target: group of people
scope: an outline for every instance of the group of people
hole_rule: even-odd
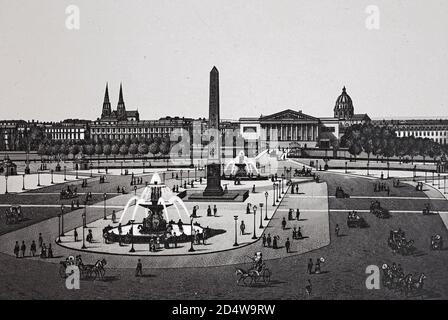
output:
[[[5,210],[4,217],[5,223],[8,224],[15,224],[23,221],[24,220],[24,216],[22,211],[21,206],[10,206],[10,208]]]
[[[383,182],[379,182],[379,181],[374,183],[374,192],[379,192],[386,191],[388,196],[390,195],[390,189],[389,185]]]
[[[262,240],[263,247],[273,248],[274,249],[278,249],[280,246],[279,240],[280,242],[280,237],[277,235],[271,236],[270,232],[269,234],[268,232],[267,237],[265,233],[263,233]],[[286,239],[289,241],[289,238]],[[287,249],[288,251],[290,250],[288,249]],[[286,244],[285,245],[286,247]]]
[[[117,193],[126,194],[126,190],[124,186],[123,185],[120,189],[120,186],[117,186]]]
[[[315,264],[313,264],[313,261],[311,257],[309,260],[307,266],[307,273],[310,274],[319,274],[322,272],[321,267],[321,263],[322,265],[325,261],[326,260],[322,257],[318,258],[317,257]],[[314,270],[313,268],[314,266]]]
[[[43,238],[41,233],[39,233],[38,242],[38,247],[36,244],[35,240],[32,240],[29,250],[29,256],[34,258],[38,254],[40,258],[54,258],[51,242],[48,246],[43,242]],[[16,242],[13,251],[16,258],[22,258],[26,257],[26,253],[27,247],[24,240],[20,245],[18,240]]]
[[[295,220],[299,221],[300,219],[300,210],[297,208],[295,211],[295,218],[294,215],[294,211],[291,207],[288,212],[288,219],[289,221],[294,220]]]
[[[60,197],[61,199],[74,198],[78,196],[77,191],[77,187],[70,187],[68,184],[66,189],[63,188],[60,193]]]
[[[291,194],[298,194],[299,192],[299,185],[297,184],[291,184]]]

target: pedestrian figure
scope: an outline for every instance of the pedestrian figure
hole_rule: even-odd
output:
[[[19,255],[20,249],[18,241],[16,241],[14,249],[14,253],[17,259],[18,257],[19,259]]]
[[[246,214],[251,214],[250,207],[250,203],[248,203],[246,207]]]
[[[322,273],[321,272],[321,265],[320,267],[321,262],[319,258],[316,261],[315,268],[315,272],[313,273],[318,274]]]
[[[217,214],[217,209],[216,205],[214,205],[213,211],[215,218]]]
[[[177,237],[176,232],[174,232],[173,237],[174,245],[176,249],[177,247]]]
[[[310,258],[308,263],[307,266],[307,270],[308,274],[312,274],[313,264],[312,259]]]
[[[240,229],[241,235],[244,235],[245,233],[245,229],[246,227],[244,221],[242,220],[240,225]]]
[[[307,280],[308,284],[305,287],[305,291],[307,296],[311,296],[312,292],[312,285],[310,279]]]
[[[299,221],[300,219],[300,211],[297,207],[296,212],[296,220]]]
[[[286,221],[285,217],[283,217],[282,222],[282,229],[285,230],[286,226]]]
[[[74,231],[74,241],[77,242],[78,240],[78,235],[77,228],[75,228]]]
[[[263,247],[267,246],[266,245],[266,236],[263,232],[262,241]]]
[[[293,220],[292,216],[293,210],[290,208],[288,212],[288,220]]]
[[[53,255],[52,246],[50,242],[48,249],[47,256],[48,258],[52,258],[54,257]]]
[[[292,235],[292,239],[297,239],[297,232],[296,227],[293,227]]]
[[[212,214],[212,213],[211,209],[210,204],[207,209],[207,216],[211,216]]]
[[[30,248],[30,252],[33,257],[35,256],[36,252],[36,244],[34,240],[33,240],[31,245]]]
[[[286,251],[288,254],[290,251],[290,241],[288,237],[285,243]]]
[[[22,254],[22,258],[25,257],[26,246],[24,241],[22,241],[21,248],[20,247]]]
[[[297,239],[302,239],[303,237],[301,230],[301,229],[300,225],[297,231]]]
[[[272,239],[271,240],[271,236],[268,232],[267,240],[266,238],[267,246],[270,247],[271,247],[271,243]]]
[[[279,236],[274,236],[273,239],[273,249],[278,249],[278,244]]]
[[[143,276],[142,270],[142,266],[141,259],[138,259],[138,263],[137,264],[135,276],[137,277],[139,276]]]
[[[336,224],[335,231],[336,236],[339,237],[339,233],[340,229],[338,224]]]
[[[42,248],[43,242],[42,234],[40,232],[39,235],[38,240],[39,248]]]
[[[112,222],[115,223],[116,223],[116,214],[115,210],[113,210],[112,215]]]
[[[255,190],[255,184],[254,184],[252,189],[252,193],[253,193],[257,192]]]

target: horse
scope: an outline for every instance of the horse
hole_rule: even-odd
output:
[[[425,274],[423,273],[421,273],[417,281],[413,282],[411,286],[411,291],[414,290],[418,292],[418,291],[422,290],[424,285],[424,281],[426,278]]]
[[[105,268],[104,268],[107,263],[107,262],[104,258],[101,260],[97,260],[97,261],[94,265],[92,269],[92,272],[95,272],[96,276],[99,276],[102,280],[106,272]]]

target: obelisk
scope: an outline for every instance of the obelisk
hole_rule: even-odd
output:
[[[209,119],[208,123],[209,139],[208,149],[207,170],[207,185],[204,191],[204,196],[219,196],[224,194],[221,184],[221,142],[220,123],[219,86],[219,73],[216,67],[213,67],[210,73],[209,102]]]

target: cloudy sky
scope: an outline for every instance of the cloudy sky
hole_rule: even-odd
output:
[[[419,116],[448,117],[448,1],[444,0],[308,0],[228,0],[224,1],[160,0],[71,0],[0,0],[0,119],[24,119],[57,120],[76,118],[94,119],[100,115],[105,85],[108,80],[113,107],[117,104],[119,83],[123,81],[124,97],[128,109],[138,108],[143,119],[155,119],[165,115],[201,117],[207,116],[209,71],[215,64],[220,72],[222,119],[267,114],[290,108],[315,116],[330,116],[336,99],[345,85],[355,104],[355,113],[367,113],[372,117]],[[367,5],[376,5],[380,11],[380,30],[368,30],[365,25]],[[80,10],[80,30],[66,29],[66,6],[76,4]]]

